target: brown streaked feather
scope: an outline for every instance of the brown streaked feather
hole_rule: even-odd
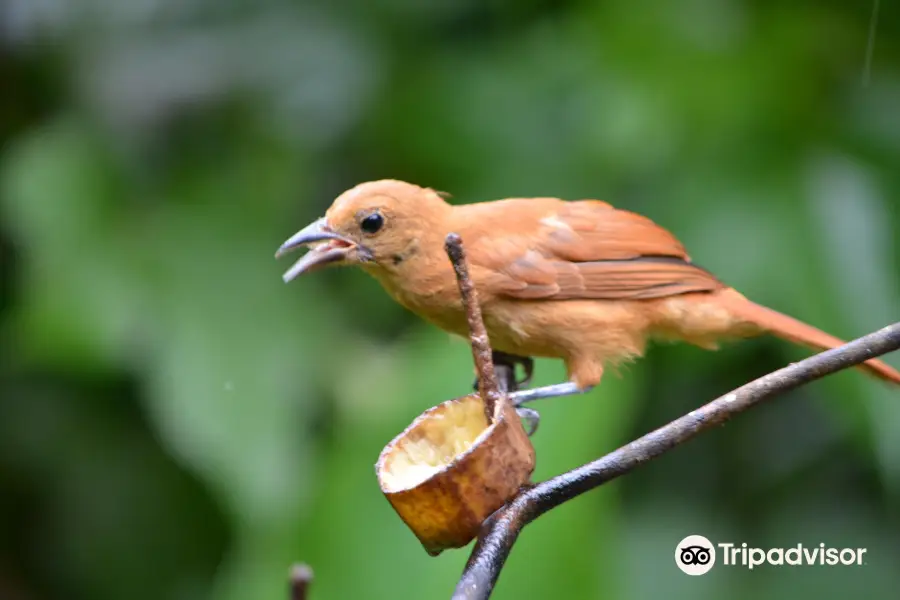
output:
[[[554,299],[649,299],[693,292],[711,291],[724,286],[705,271],[689,263],[654,257],[642,257],[636,259],[617,261],[602,261],[579,263],[566,263],[558,278],[559,292],[554,295]]]
[[[669,256],[690,260],[681,243],[670,233],[646,217],[624,210],[614,208],[608,204],[596,201],[582,201],[570,202],[560,201],[554,218],[544,218],[543,228],[547,239],[541,243],[556,258],[576,262],[582,262],[629,259],[645,256]],[[556,221],[566,226],[553,225]],[[570,235],[566,228],[572,230]]]
[[[693,292],[712,291],[726,287],[709,273],[691,262],[683,247],[672,234],[645,217],[615,208],[604,202],[587,200],[571,202],[554,199],[526,203],[518,199],[501,201],[510,204],[511,213],[529,217],[516,220],[529,226],[517,230],[515,236],[503,238],[491,235],[491,231],[502,230],[502,225],[482,222],[478,228],[482,230],[484,242],[475,253],[480,265],[494,272],[490,280],[490,292],[510,298],[570,300],[579,299],[600,299],[613,300],[657,298]],[[487,215],[470,215],[470,224]]]

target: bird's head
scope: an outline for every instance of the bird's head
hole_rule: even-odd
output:
[[[328,266],[361,265],[371,270],[381,269],[396,270],[421,254],[425,246],[443,243],[442,227],[451,208],[435,190],[396,180],[380,180],[360,184],[340,195],[322,217],[299,231],[283,243],[276,253],[276,258],[306,245],[310,249],[282,276],[286,283],[304,273]]]

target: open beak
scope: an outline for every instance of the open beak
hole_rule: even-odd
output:
[[[335,233],[328,228],[325,218],[323,217],[304,228],[285,241],[276,252],[275,257],[278,258],[301,247],[322,242],[313,247],[283,274],[283,280],[287,283],[303,273],[315,270],[329,264],[345,260],[349,252],[356,247],[355,242]]]

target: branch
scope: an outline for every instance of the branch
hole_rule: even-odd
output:
[[[307,564],[300,563],[292,566],[289,577],[289,596],[290,600],[307,600],[308,590],[313,578],[313,571]]]
[[[900,348],[900,323],[896,323],[840,347],[823,352],[757,379],[592,462],[526,489],[486,521],[454,593],[453,599],[485,599],[489,597],[515,541],[524,526],[551,509],[579,495],[630,471],[693,438],[702,432],[725,422],[745,410],[779,394]]]
[[[501,398],[495,373],[491,348],[478,301],[476,289],[470,277],[464,249],[459,234],[451,233],[445,239],[445,249],[454,268],[465,312],[466,312],[474,361],[478,375],[481,396],[484,400],[486,417],[489,423],[494,421],[496,404]]]

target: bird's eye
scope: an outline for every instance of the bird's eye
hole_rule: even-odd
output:
[[[378,213],[374,213],[367,216],[362,220],[360,225],[362,230],[366,233],[373,234],[380,230],[384,223],[384,219],[382,215]]]

